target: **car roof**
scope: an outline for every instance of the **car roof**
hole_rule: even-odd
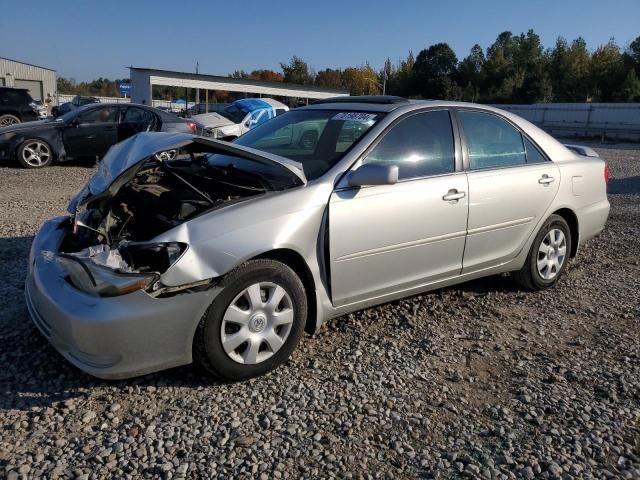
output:
[[[301,107],[298,109],[339,110],[348,110],[378,112],[391,112],[400,109],[404,111],[409,111],[426,107],[464,107],[496,112],[503,114],[508,113],[493,107],[485,105],[466,102],[461,102],[441,100],[425,100],[407,99],[402,97],[392,96],[375,95],[373,96],[346,96],[323,99],[315,102],[307,106]]]
[[[0,89],[4,90],[8,90],[23,91],[28,92],[29,90],[25,88],[16,87],[4,86],[0,86]]]
[[[188,120],[183,119],[171,113],[166,112],[157,108],[146,105],[139,104],[135,103],[129,103],[101,102],[99,103],[94,103],[81,106],[73,111],[87,111],[91,109],[98,108],[106,106],[111,106],[124,107],[133,106],[147,110],[151,111],[166,121],[175,122],[188,122]]]

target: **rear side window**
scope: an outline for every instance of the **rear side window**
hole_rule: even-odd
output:
[[[524,140],[526,149],[526,163],[541,163],[546,161],[546,159],[540,151],[529,139],[525,138]]]
[[[435,111],[413,115],[403,120],[392,128],[366,157],[362,163],[374,163],[399,166],[399,179],[409,179],[449,173],[454,172],[454,143],[450,117],[448,111]]]
[[[485,113],[465,111],[460,111],[458,115],[461,122],[468,151],[469,159],[469,168],[473,170],[489,168],[496,168],[522,165],[526,163],[526,153],[522,136],[519,132],[507,122],[495,115]]]
[[[128,107],[125,112],[122,122],[127,123],[147,123],[153,121],[153,114],[145,109],[133,107]]]

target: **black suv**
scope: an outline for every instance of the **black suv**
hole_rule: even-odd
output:
[[[0,127],[7,126],[23,122],[38,120],[38,107],[36,103],[30,95],[27,89],[4,87],[0,87]]]

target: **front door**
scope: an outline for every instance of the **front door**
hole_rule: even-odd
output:
[[[469,209],[468,233],[463,262],[463,273],[479,270],[502,264],[516,257],[543,218],[558,190],[560,179],[560,172],[557,166],[546,158],[536,146],[510,123],[496,115],[484,112],[462,110],[457,112],[468,153]]]
[[[459,274],[461,269],[467,222],[468,203],[466,173],[456,170],[454,138],[449,112],[444,110],[419,113],[409,116],[387,130],[374,148],[362,159],[361,163],[393,164],[399,167],[399,180],[398,184],[351,188],[339,188],[332,194],[329,207],[331,294],[336,307],[409,289]]]
[[[90,156],[103,156],[110,147],[117,142],[117,126],[119,107],[111,105],[104,105],[106,106],[91,108],[88,110],[80,112],[76,117],[76,121],[69,124],[64,131],[64,141],[65,149],[68,155],[73,157]]]

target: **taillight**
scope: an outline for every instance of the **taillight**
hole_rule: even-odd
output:
[[[196,124],[192,122],[189,122],[187,126],[195,132],[196,130]]]
[[[605,185],[608,185],[609,179],[609,171],[608,166],[605,162],[604,171],[604,177]]]

